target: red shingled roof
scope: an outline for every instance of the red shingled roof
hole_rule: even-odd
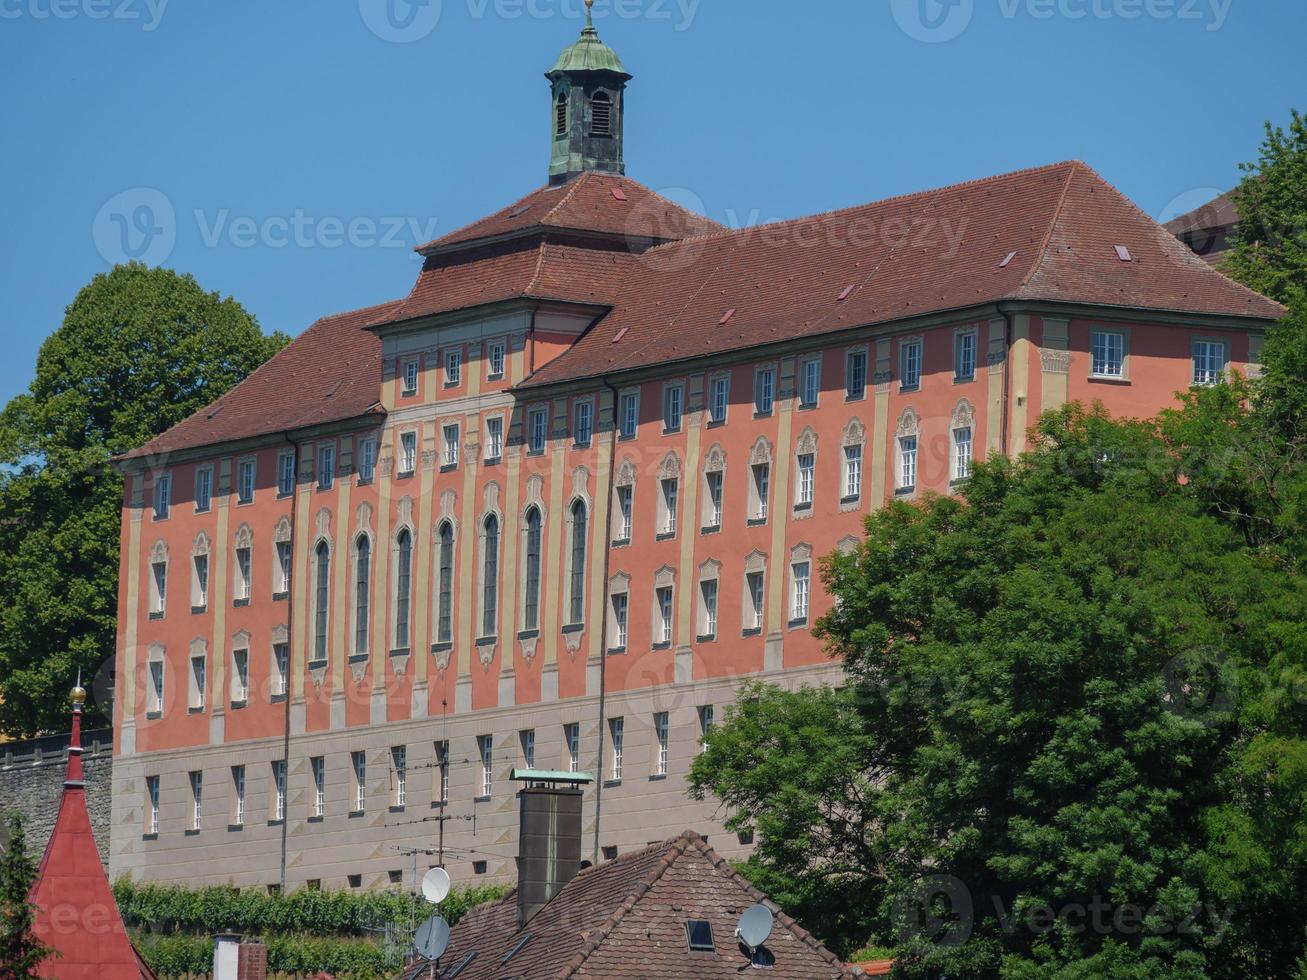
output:
[[[473,910],[453,929],[450,944],[440,961],[444,977],[474,951],[477,957],[459,974],[459,980],[496,980],[507,975],[519,980],[562,980],[566,978],[694,978],[698,980],[737,980],[749,964],[733,933],[742,911],[766,897],[740,876],[697,834],[688,830],[679,837],[583,870],[522,928],[518,928],[516,894]],[[782,980],[844,980],[858,976],[787,915],[778,911],[774,930],[764,946],[776,957],[767,975]],[[711,922],[716,952],[689,952],[685,924],[691,918]],[[529,939],[505,965],[503,958],[529,933]],[[409,978],[424,977],[424,967],[409,971]]]
[[[1179,238],[1189,233],[1208,231],[1238,225],[1240,218],[1238,207],[1234,202],[1233,195],[1237,192],[1232,190],[1193,210],[1168,221],[1164,227]]]
[[[857,208],[660,246],[645,253],[612,312],[568,352],[545,366],[522,387],[531,387],[750,347],[759,344],[1006,300],[1042,300],[1273,319],[1283,316],[1283,307],[1217,273],[1083,163],[1072,161],[873,203]],[[1123,263],[1114,249],[1125,244],[1133,259]],[[726,326],[721,323],[727,309],[736,310]]]
[[[364,327],[401,306],[399,300],[320,319],[277,355],[216,401],[122,458],[130,459],[350,419],[366,414],[378,405],[381,373],[379,339]]]
[[[542,187],[492,215],[419,247],[417,251],[427,254],[490,239],[542,230],[570,230],[643,240],[668,241],[722,230],[722,226],[663,197],[642,184],[622,175],[587,172],[563,185]]]

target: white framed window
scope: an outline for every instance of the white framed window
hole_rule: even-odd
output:
[[[609,648],[614,651],[621,651],[626,649],[628,642],[628,630],[629,596],[628,592],[616,592],[611,595],[612,613],[612,641]]]
[[[622,781],[624,740],[624,718],[618,717],[609,720],[611,744],[610,769],[610,781],[617,782]]]
[[[814,500],[815,478],[815,453],[800,453],[797,458],[797,465],[796,506],[800,508],[810,508]]]
[[[449,793],[449,768],[450,764],[449,741],[442,740],[434,743],[434,756],[436,769],[434,803],[443,804],[448,803]]]
[[[707,493],[707,510],[705,524],[705,529],[717,529],[722,526],[723,510],[724,474],[722,470],[712,470],[705,474]]]
[[[750,633],[759,632],[763,629],[765,612],[765,574],[760,571],[746,573],[746,588],[744,626],[745,631]]]
[[[189,782],[192,796],[191,831],[199,831],[202,827],[203,775],[202,771],[190,771],[189,776]]]
[[[256,476],[256,463],[254,459],[241,460],[238,466],[238,476],[237,487],[239,504],[249,504],[254,500]]]
[[[191,678],[189,708],[198,711],[204,708],[206,700],[207,670],[207,658],[203,655],[191,657]]]
[[[751,469],[753,496],[752,520],[760,522],[767,520],[769,511],[770,477],[771,467],[769,463],[757,463],[752,465]]]
[[[330,572],[331,560],[329,543],[325,540],[320,540],[315,550],[315,576],[313,610],[314,663],[324,663],[328,660],[329,642],[329,615]]]
[[[407,789],[407,750],[405,746],[394,746],[391,751],[394,780],[394,789],[393,806],[402,807],[406,805]]]
[[[1223,379],[1227,363],[1227,345],[1224,341],[1194,340],[1192,348],[1193,372],[1193,385],[1215,385]]]
[[[437,569],[436,641],[443,644],[452,643],[453,584],[455,556],[453,525],[448,519],[440,524],[438,532]]]
[[[564,726],[564,730],[568,767],[568,772],[578,772],[580,764],[579,754],[580,750],[580,723],[569,723]]]
[[[289,659],[289,643],[276,643],[273,647],[274,677],[273,678],[272,695],[276,697],[283,697],[287,695],[288,691]]]
[[[717,634],[718,620],[718,580],[714,577],[700,582],[700,637],[707,640],[715,639]]]
[[[504,374],[505,364],[505,345],[503,341],[491,341],[488,345],[488,354],[487,358],[488,368],[488,380],[501,379]]]
[[[654,776],[664,776],[668,773],[669,753],[669,716],[667,712],[659,712],[654,715],[653,724],[656,740],[656,752],[654,770]]]
[[[714,706],[709,704],[698,707],[698,716],[701,742],[708,737],[714,725]]]
[[[655,604],[657,617],[655,639],[656,645],[663,646],[671,645],[673,639],[674,615],[674,588],[670,586],[656,588],[655,595]]]
[[[808,561],[795,562],[791,567],[791,571],[793,583],[792,590],[791,621],[796,624],[808,622],[810,607],[810,577],[811,567]]]
[[[326,793],[325,788],[325,758],[320,756],[311,758],[310,763],[313,785],[313,797],[312,816],[319,818],[325,816]]]
[[[915,488],[917,479],[917,463],[918,439],[916,435],[899,436],[899,490],[910,490]]]
[[[846,352],[845,373],[846,400],[859,400],[864,397],[867,379],[867,353],[864,349]]]
[[[684,400],[684,386],[681,382],[664,386],[663,399],[663,413],[664,433],[668,434],[680,431],[682,424]]]
[[[152,612],[156,617],[160,617],[165,613],[167,593],[167,558],[160,559],[156,558],[151,565]]]
[[[408,528],[403,528],[396,537],[396,556],[394,642],[397,650],[409,650],[411,641],[410,633],[412,584],[412,554],[413,537]]]
[[[149,664],[150,688],[150,713],[158,715],[162,713],[164,701],[164,678],[165,666],[163,660],[152,660]]]
[[[377,441],[375,437],[368,437],[360,441],[358,451],[358,458],[357,471],[359,483],[364,484],[370,483],[374,480],[377,455]]]
[[[811,357],[802,361],[800,381],[800,408],[811,409],[818,405],[821,381],[821,357]]]
[[[481,773],[479,797],[486,798],[491,797],[493,790],[493,744],[491,735],[482,735],[477,737]]]
[[[203,609],[207,607],[207,592],[209,581],[209,557],[207,553],[193,555],[193,561],[194,571],[193,586],[192,607],[196,609]]]
[[[665,478],[661,480],[662,520],[659,534],[666,536],[675,535],[677,528],[677,517],[679,501],[679,478]]]
[[[286,817],[287,787],[287,760],[281,760],[274,760],[271,764],[271,770],[273,786],[273,799],[272,812],[274,821],[284,821]]]
[[[148,835],[158,835],[159,828],[160,777],[156,775],[146,776],[146,798],[148,813],[146,825]]]
[[[195,469],[195,513],[201,513],[208,512],[211,508],[213,477],[213,468],[209,466],[202,466]]]
[[[461,350],[448,350],[444,354],[445,386],[454,387],[461,383],[461,376],[462,354]]]
[[[235,550],[235,566],[236,575],[234,600],[248,603],[252,593],[252,549],[247,545],[240,545]]]
[[[246,770],[244,765],[236,765],[231,767],[234,802],[232,816],[232,825],[237,826],[243,826],[245,818],[246,786]]]
[[[1124,377],[1125,349],[1125,336],[1122,332],[1094,330],[1091,337],[1091,377],[1120,379]]]
[[[491,417],[486,420],[486,453],[485,458],[487,462],[499,461],[503,455],[503,440],[504,422],[502,417]]]
[[[447,468],[457,467],[459,463],[460,441],[460,428],[458,424],[445,424],[442,429],[443,439],[443,466]]]
[[[860,498],[862,483],[863,447],[859,445],[843,447],[844,477],[844,498],[851,501]]]
[[[362,751],[353,751],[351,755],[351,764],[353,784],[354,812],[361,813],[365,811],[367,794],[366,783],[366,754]]]
[[[275,541],[276,551],[277,595],[284,595],[289,592],[291,573],[291,543],[288,539]]]
[[[633,516],[633,486],[629,484],[616,487],[619,519],[618,524],[618,541],[627,542],[631,541]]]
[[[776,384],[776,371],[774,367],[765,367],[757,370],[755,374],[755,387],[754,391],[755,403],[755,417],[763,417],[771,415],[774,407]]]
[[[163,520],[169,517],[171,501],[171,489],[172,481],[171,474],[165,473],[157,476],[154,485],[154,493],[153,508],[155,520]]]
[[[920,387],[922,367],[922,343],[919,338],[900,342],[900,391],[907,391],[914,390]]]
[[[548,412],[545,407],[537,407],[530,409],[528,415],[528,453],[539,454],[545,452],[547,441]]]
[[[296,458],[293,451],[279,453],[278,462],[278,494],[282,497],[290,496],[294,492],[296,479]]]
[[[593,432],[593,402],[587,399],[575,401],[573,411],[573,429],[574,445],[578,448],[588,447],[591,443]]]
[[[973,442],[971,426],[965,426],[952,429],[953,449],[953,480],[964,480],[970,478],[972,465],[972,450]]]
[[[319,447],[318,452],[318,461],[317,484],[319,490],[329,490],[334,486],[335,466],[335,444],[327,444]]]
[[[719,375],[712,378],[710,385],[710,397],[709,401],[710,417],[710,423],[717,425],[724,424],[727,420],[729,408],[730,375]]]
[[[249,694],[249,653],[247,648],[233,651],[233,672],[232,701],[236,704],[247,703]]]
[[[403,363],[403,382],[402,395],[408,397],[416,395],[418,390],[419,363],[417,358],[408,358]]]
[[[519,732],[519,738],[522,754],[524,768],[531,769],[535,768],[535,729],[526,729]]]
[[[619,437],[623,439],[631,439],[635,437],[638,430],[639,408],[639,390],[622,392],[620,397],[618,414],[619,426]]]
[[[976,368],[977,342],[977,332],[972,329],[956,332],[954,342],[954,370],[955,382],[969,381],[974,379]]]
[[[417,448],[417,433],[413,431],[407,431],[400,434],[400,455],[398,471],[401,476],[411,475],[416,471]]]

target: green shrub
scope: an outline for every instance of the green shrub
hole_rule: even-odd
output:
[[[355,980],[379,980],[389,974],[384,951],[379,944],[364,940],[279,936],[268,941],[268,970],[270,974],[310,975],[324,970],[339,977]],[[146,935],[135,937],[136,945],[146,961],[160,978],[184,977],[189,974],[207,974],[213,966],[213,940],[207,937],[187,935],[166,936]]]

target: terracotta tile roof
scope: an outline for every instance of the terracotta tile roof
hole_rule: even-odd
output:
[[[1043,300],[1270,319],[1282,317],[1284,308],[1214,271],[1083,163],[1072,161],[891,199],[822,215],[662,245],[643,254],[613,311],[564,355],[546,365],[522,387],[532,387],[751,347],[760,344],[1007,300]],[[1115,245],[1127,246],[1132,261],[1119,259]],[[726,310],[734,308],[728,326],[719,325]]]
[[[688,831],[681,836],[582,871],[522,929],[517,928],[516,894],[471,912],[453,930],[450,946],[441,960],[441,977],[446,977],[473,951],[476,958],[458,975],[459,980],[563,980],[567,978],[632,978],[704,980],[737,980],[747,961],[733,934],[741,912],[766,898],[736,873],[699,835]],[[765,946],[776,958],[768,974],[781,980],[841,980],[858,976],[784,913],[777,913],[776,926]],[[691,918],[710,921],[717,952],[689,952],[684,924]],[[505,963],[504,958],[529,933],[529,940]],[[408,976],[423,977],[419,967]]]
[[[365,329],[368,323],[399,307],[400,301],[387,303],[320,319],[277,355],[216,401],[122,458],[129,459],[350,419],[367,413],[377,407],[381,374],[379,338]]]
[[[1230,191],[1201,206],[1166,223],[1164,227],[1178,237],[1197,232],[1209,231],[1232,226],[1239,223],[1240,217],[1238,208],[1233,199],[1234,191]]]
[[[588,172],[563,185],[542,187],[492,215],[417,248],[423,255],[465,246],[474,241],[544,230],[569,230],[642,240],[650,239],[666,241],[724,230],[719,224],[683,208],[636,181],[622,175]]]

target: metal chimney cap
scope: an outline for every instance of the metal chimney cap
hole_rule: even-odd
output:
[[[594,782],[594,777],[588,773],[513,768],[511,775],[511,780],[535,783],[548,783],[578,785],[586,785]]]

